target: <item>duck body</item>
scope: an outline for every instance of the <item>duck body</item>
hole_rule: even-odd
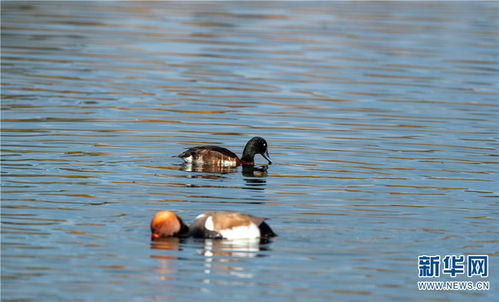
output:
[[[178,157],[182,158],[186,163],[196,165],[222,166],[223,167],[235,167],[241,165],[243,163],[236,154],[229,150],[225,148],[217,146],[209,145],[204,145],[190,148],[178,155]]]
[[[248,141],[244,149],[242,157],[240,158],[233,152],[225,148],[212,145],[204,145],[190,148],[178,155],[178,157],[182,158],[186,163],[196,165],[231,167],[235,167],[241,165],[247,166],[254,165],[254,158],[256,154],[260,154],[271,164],[267,148],[267,142],[262,137],[254,137]]]
[[[181,218],[171,211],[158,211],[153,217],[150,224],[151,236],[151,240],[160,240],[173,237],[189,237],[211,239],[227,239],[231,240],[244,239],[260,239],[260,242],[267,242],[272,237],[277,236],[263,218],[231,211],[214,211],[206,212],[196,217],[194,221],[188,226],[184,224]]]
[[[212,212],[207,212],[200,215],[189,225],[189,236],[197,238],[222,239],[229,239],[233,240],[238,239],[251,239],[255,238],[268,239],[277,236],[266,222],[264,218],[257,217],[250,215],[229,211],[214,211]]]

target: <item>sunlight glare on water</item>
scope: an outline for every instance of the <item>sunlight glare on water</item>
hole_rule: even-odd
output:
[[[498,109],[498,5],[494,2],[114,2],[2,2],[1,22],[2,106],[2,301],[202,300],[447,301],[492,300],[497,286]],[[233,210],[266,218],[278,236],[269,243],[174,239],[150,243],[149,222],[156,210],[173,210],[188,223],[205,210]],[[490,255],[491,291],[418,292],[417,256],[485,254]],[[206,144],[221,145],[240,155],[247,141],[255,135],[266,138],[273,163],[267,167],[265,158],[256,155],[256,168],[187,169],[176,155],[189,147]]]

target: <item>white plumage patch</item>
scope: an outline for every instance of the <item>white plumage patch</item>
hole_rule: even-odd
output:
[[[213,218],[214,217],[210,216],[206,219],[205,224],[205,228],[210,231],[214,231],[214,227]]]
[[[251,224],[244,226],[240,226],[228,229],[221,230],[219,233],[226,239],[240,239],[259,238],[260,236],[260,231],[258,227],[253,223],[249,223]]]
[[[237,162],[234,160],[225,160],[220,162],[220,165],[224,167],[233,167],[237,166]]]
[[[196,160],[194,160],[192,155],[190,156],[181,158],[183,159],[185,163],[190,164],[199,165],[203,165],[207,163],[201,158],[197,158]],[[236,167],[237,165],[237,161],[232,159],[228,160],[224,160],[216,162],[215,161],[215,166],[228,167]]]

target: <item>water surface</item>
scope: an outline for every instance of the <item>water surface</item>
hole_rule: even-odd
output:
[[[49,301],[252,300],[307,301],[316,300],[365,301],[489,301],[498,293],[498,172],[498,4],[493,2],[411,2],[407,3],[279,2],[268,3],[230,2],[2,2],[1,58],[2,62],[2,301]],[[155,210],[175,210],[187,223],[206,210],[234,210],[268,218],[278,237],[268,244],[174,239],[151,244],[148,225]],[[490,292],[418,292],[417,255],[490,254]],[[177,155],[187,147],[203,144],[220,144],[240,154],[248,138],[258,135],[267,138],[273,163],[266,171],[246,171],[241,168],[218,171],[186,171]],[[258,167],[267,162],[257,155]]]

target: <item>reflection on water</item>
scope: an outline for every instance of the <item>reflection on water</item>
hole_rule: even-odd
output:
[[[256,238],[251,239],[234,240],[230,240],[222,239],[224,240],[208,239],[204,240],[204,248],[198,252],[202,255],[208,257],[217,256],[223,256],[246,257],[253,257],[257,256],[256,252],[260,251],[260,239]]]
[[[152,241],[151,242],[151,249],[164,250],[176,251],[180,250],[179,245],[182,239],[183,242],[185,240],[180,238],[174,237],[169,237],[167,238],[159,238]]]
[[[150,256],[156,263],[154,270],[157,279],[161,281],[170,281],[175,280],[177,272],[176,260],[178,260],[178,257],[165,254],[156,253]],[[151,241],[151,249],[153,250],[176,251],[180,250],[179,246],[181,239],[173,237],[169,238],[163,238]]]
[[[203,273],[206,275],[202,282],[208,284],[235,285],[244,285],[244,282],[249,281],[255,277],[253,273],[245,267],[241,258],[251,258],[261,256],[258,252],[260,251],[260,241],[257,237],[253,239],[233,240],[226,240],[208,239],[204,240],[204,247],[199,250],[199,254],[205,257]],[[232,277],[229,279],[221,280],[220,276]]]
[[[154,272],[158,280],[163,281],[172,282],[178,279],[181,274],[178,261],[189,261],[175,252],[183,250],[182,245],[189,249],[189,245],[196,250],[196,253],[204,257],[203,264],[198,267],[195,271],[201,275],[202,284],[222,284],[220,285],[240,284],[251,280],[254,276],[249,269],[245,267],[244,258],[264,257],[266,255],[260,252],[268,250],[267,245],[262,243],[259,238],[238,240],[204,239],[206,240],[194,239],[162,238],[151,242],[151,249],[155,250],[155,254],[150,257],[155,260],[155,265]],[[223,276],[230,277],[230,279],[222,278]],[[157,253],[161,250],[161,254]]]
[[[250,177],[263,178],[268,176],[268,165],[264,165],[262,166],[243,166],[242,170],[242,174],[246,177]],[[254,183],[265,183],[264,179],[262,180],[257,181]]]
[[[29,2],[1,1],[2,201],[1,205],[2,301],[47,301],[129,299],[199,301],[223,298],[229,300],[298,300],[449,301],[492,300],[494,292],[421,292],[416,289],[416,256],[423,254],[490,254],[490,271],[497,271],[497,187],[498,107],[497,2],[206,2],[66,2]],[[149,242],[148,225],[152,214],[166,208],[190,220],[204,211],[233,210],[268,218],[280,238],[267,245],[235,244],[222,241],[179,241]],[[269,142],[274,163],[270,166],[258,155],[256,166],[227,169],[182,166],[175,156],[182,146],[219,145],[238,151],[253,136],[262,136]]]
[[[260,166],[242,166],[242,175],[244,176],[244,180],[246,184],[245,188],[252,190],[265,190],[267,182],[266,178],[268,175],[268,165],[264,165]]]
[[[190,163],[186,163],[182,165],[181,170],[188,172],[209,173],[214,173],[212,174],[199,174],[187,175],[186,177],[190,179],[200,178],[207,179],[218,179],[222,180],[227,178],[226,176],[216,175],[220,174],[237,173],[240,168],[246,184],[246,189],[259,190],[265,190],[266,181],[265,179],[268,175],[268,165],[255,166],[230,167],[207,165],[198,165]]]

